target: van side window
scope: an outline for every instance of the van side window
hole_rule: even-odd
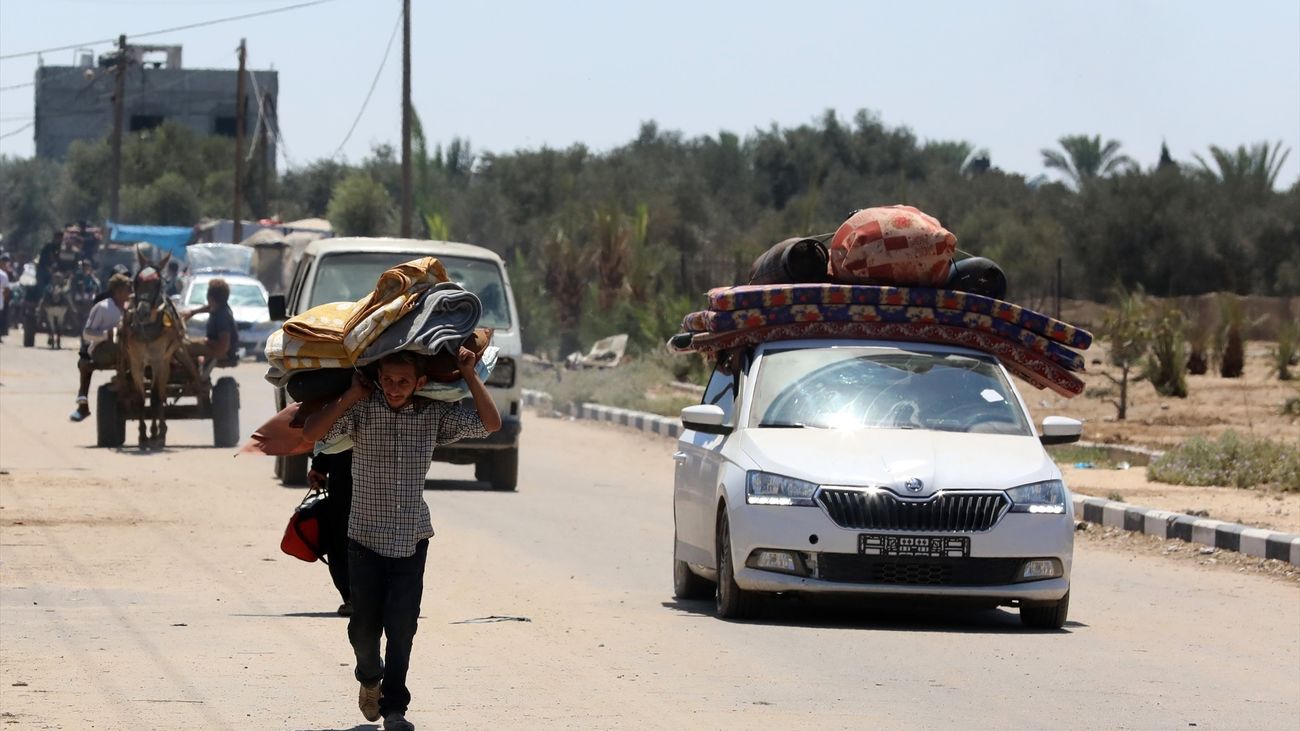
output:
[[[313,256],[305,255],[299,259],[293,278],[287,300],[288,314],[292,315],[299,314],[301,309],[298,304],[301,291],[305,283],[306,274],[314,258]]]
[[[736,393],[735,389],[736,377],[719,369],[715,369],[706,388],[702,401],[702,405],[716,405],[721,407],[725,415],[724,423],[730,425],[733,421]]]

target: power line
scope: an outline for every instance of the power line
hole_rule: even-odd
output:
[[[403,13],[399,11],[397,19],[380,64],[367,94],[352,124],[343,140],[335,150],[331,158],[336,159],[354,132],[373,94],[390,53],[398,32],[402,25]]]
[[[4,86],[0,86],[0,92],[10,91],[35,85],[35,82],[26,82],[22,83]]]
[[[184,25],[163,29],[127,35],[131,40],[174,32],[269,15],[322,4],[333,0],[311,0],[311,1],[283,7]],[[35,55],[110,43],[115,43],[117,39],[110,38],[44,49],[4,55],[0,55],[0,61]]]
[[[35,122],[34,121],[8,132],[0,134],[0,139],[4,139],[17,134],[25,130],[34,126]]]

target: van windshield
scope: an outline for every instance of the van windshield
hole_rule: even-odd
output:
[[[358,300],[372,291],[383,272],[392,267],[418,257],[414,252],[356,252],[324,256],[319,262],[308,308],[331,302]],[[511,321],[504,281],[499,267],[495,262],[454,256],[438,256],[452,282],[457,282],[478,296],[482,304],[481,328],[510,329]]]

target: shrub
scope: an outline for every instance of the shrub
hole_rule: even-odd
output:
[[[1285,444],[1228,431],[1212,441],[1198,436],[1167,452],[1147,467],[1147,479],[1166,483],[1201,486],[1216,485],[1249,488],[1268,486],[1285,491],[1300,491],[1300,450],[1294,444]]]
[[[1159,395],[1183,398],[1187,396],[1185,348],[1186,342],[1183,315],[1172,303],[1153,304],[1149,313],[1149,329],[1151,340],[1151,348],[1144,373]]]
[[[1289,369],[1294,363],[1297,356],[1297,323],[1292,320],[1283,323],[1279,329],[1277,348],[1273,351],[1274,365],[1274,371],[1280,381],[1291,381],[1293,377]]]
[[[1220,365],[1220,375],[1225,378],[1236,378],[1242,375],[1244,368],[1244,346],[1242,336],[1244,314],[1240,299],[1236,295],[1226,294],[1220,296],[1221,317],[1221,325],[1223,336],[1223,347]]]

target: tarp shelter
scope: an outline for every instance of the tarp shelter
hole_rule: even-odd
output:
[[[242,244],[253,247],[255,251],[254,262],[254,275],[269,291],[278,293],[284,291],[283,280],[284,280],[285,254],[288,247],[285,236],[274,229],[263,229],[244,239]]]
[[[165,252],[170,252],[175,259],[184,260],[186,256],[186,247],[193,235],[193,230],[189,227],[134,225],[108,221],[109,240],[115,242],[146,242]]]

